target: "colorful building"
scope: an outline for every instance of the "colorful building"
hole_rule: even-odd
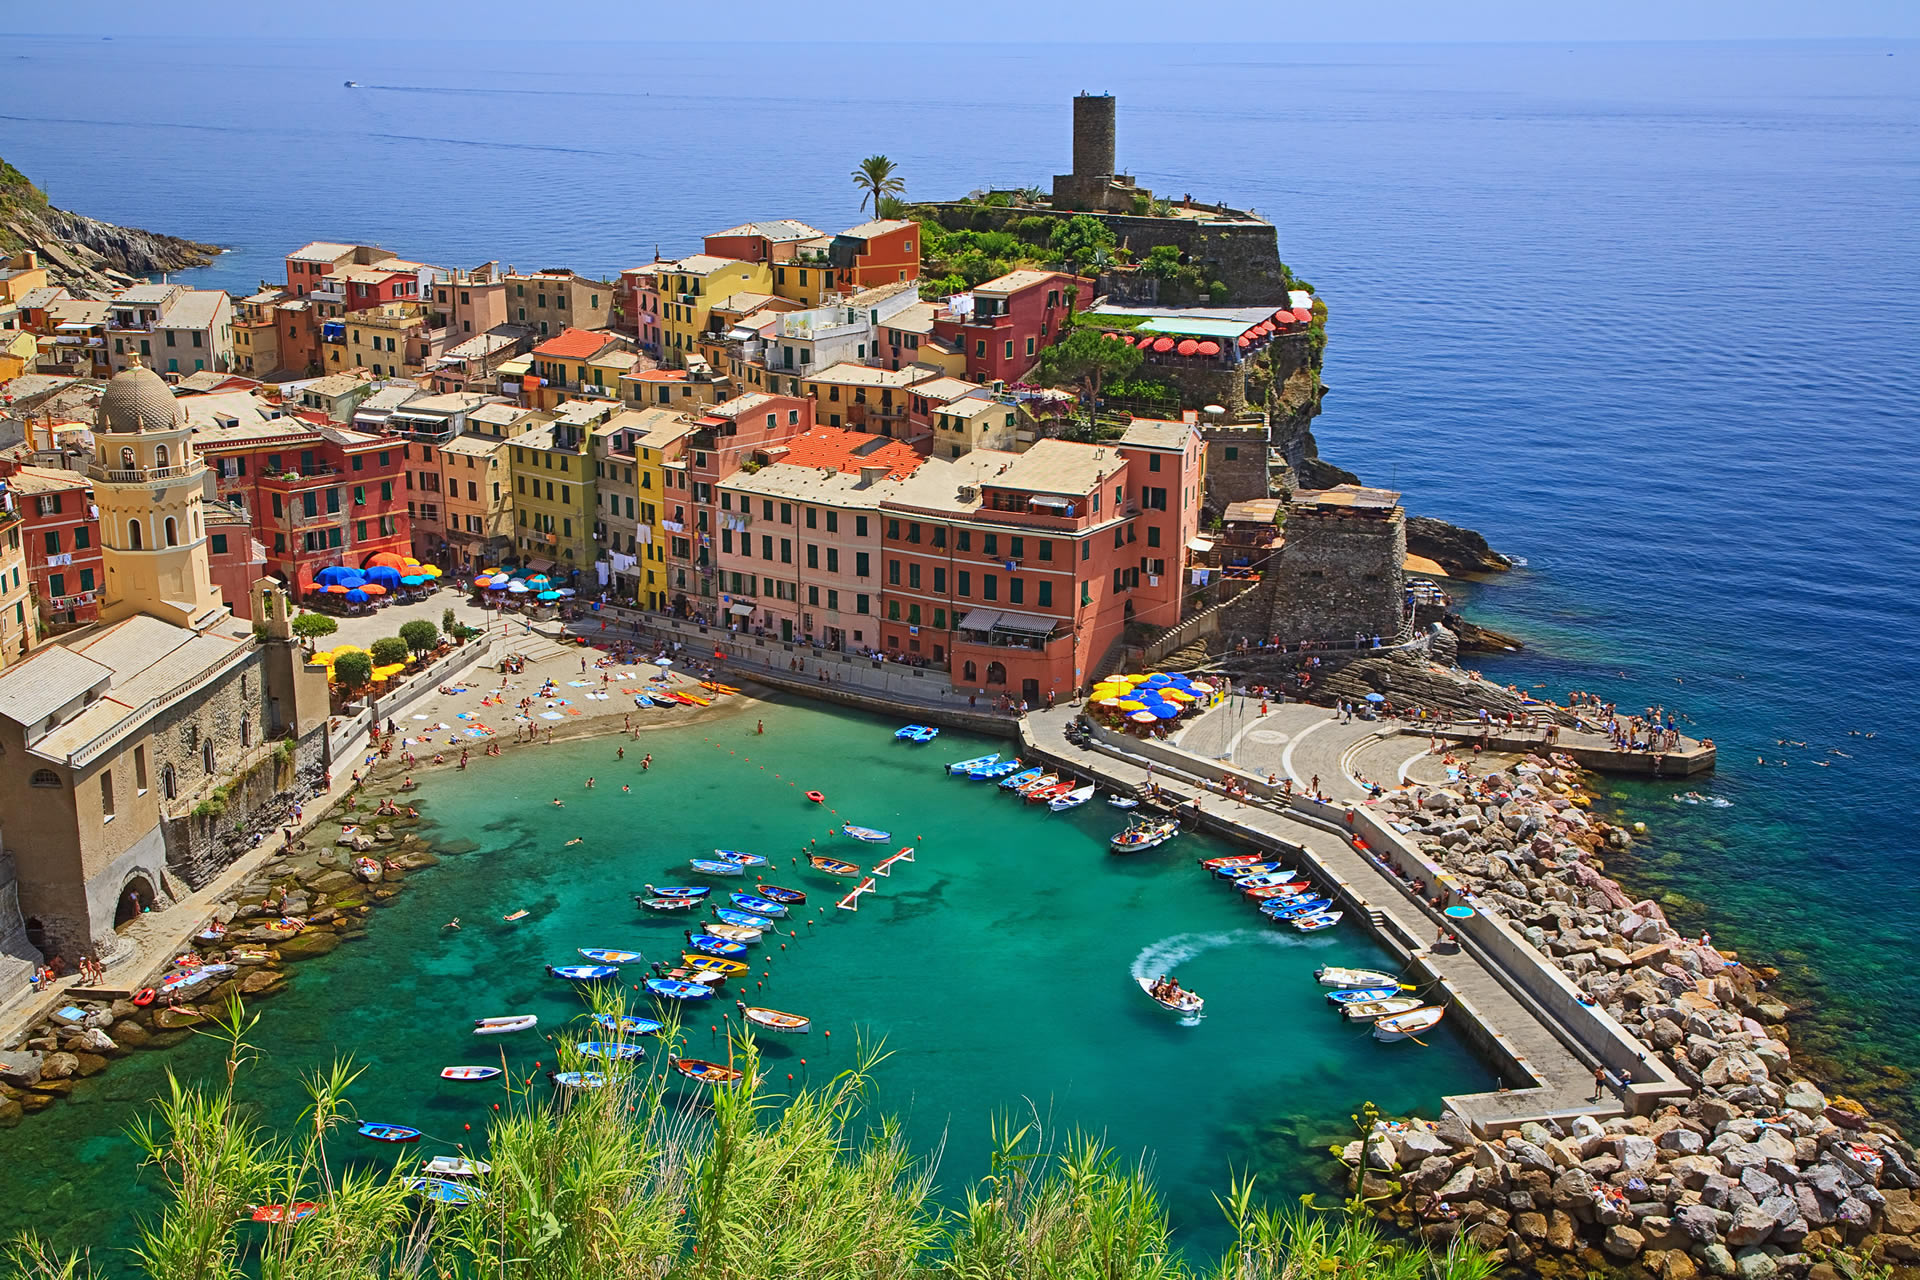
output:
[[[0,456],[0,471],[14,497],[16,512],[20,518],[29,580],[41,631],[55,631],[97,621],[104,572],[98,516],[91,482],[83,472],[20,464]]]
[[[15,663],[30,653],[36,641],[37,629],[33,608],[32,583],[27,572],[27,555],[23,521],[8,480],[0,479],[0,670]]]
[[[578,574],[592,572],[592,564],[599,558],[593,535],[596,494],[590,446],[591,430],[618,410],[613,402],[564,402],[547,423],[518,435],[507,444],[515,522],[515,546],[521,558],[540,571],[562,575],[570,585],[578,586]]]
[[[344,341],[328,345],[328,370],[335,371],[358,368],[370,370],[375,377],[399,377],[419,374],[429,354],[431,333],[426,316],[418,303],[385,302],[353,311],[340,323],[344,330]]]
[[[773,271],[765,264],[701,254],[658,264],[657,285],[660,296],[661,360],[677,366],[686,366],[689,356],[698,350],[700,336],[708,330],[712,305],[740,292],[773,293]]]
[[[899,370],[888,370],[861,363],[844,362],[822,368],[800,379],[802,395],[814,401],[816,418],[831,426],[843,426],[903,438],[908,435],[909,387],[935,376],[931,369],[911,367]]]
[[[118,291],[111,297],[107,315],[107,330],[110,343],[109,365],[118,373],[138,362],[162,373],[190,373],[203,370],[225,371],[232,368],[233,344],[231,297],[221,290],[194,290],[175,284],[141,284]]]
[[[566,270],[541,271],[528,274],[515,274],[510,266],[505,279],[505,302],[508,322],[529,328],[538,339],[556,335],[568,328],[599,330],[609,327],[616,290],[614,282],[585,278]]]
[[[977,382],[1020,381],[1037,363],[1040,352],[1064,335],[1078,299],[1092,299],[1092,281],[1059,272],[1023,268],[984,283],[966,294],[955,294],[933,320],[934,333],[959,348],[965,361],[965,376]]]
[[[881,597],[878,524],[881,499],[921,465],[921,456],[908,445],[883,436],[819,426],[764,451],[771,463],[752,471],[742,469],[718,485],[720,603],[730,624],[838,650],[876,647]]]
[[[513,548],[513,510],[509,471],[505,461],[506,438],[472,433],[457,436],[439,447],[444,503],[444,539],[447,545],[446,570],[463,573],[491,565],[510,555]]]
[[[532,347],[530,371],[522,381],[522,399],[531,408],[555,408],[565,399],[585,397],[615,398],[621,394],[622,379],[641,361],[629,348],[629,340],[606,331],[568,328]]]

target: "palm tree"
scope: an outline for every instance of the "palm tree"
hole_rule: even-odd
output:
[[[904,181],[896,176],[894,163],[884,155],[873,155],[863,160],[850,176],[855,184],[866,192],[860,206],[864,211],[870,199],[873,203],[875,215],[879,215],[881,198],[888,196],[898,196],[904,193]]]

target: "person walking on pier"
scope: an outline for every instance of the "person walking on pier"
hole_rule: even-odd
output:
[[[1604,1067],[1596,1067],[1594,1074],[1594,1091],[1590,1101],[1597,1103],[1602,1099],[1606,1085],[1606,1073]]]

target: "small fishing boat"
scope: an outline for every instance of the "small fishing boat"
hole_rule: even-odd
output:
[[[360,1135],[376,1141],[398,1144],[416,1142],[422,1135],[421,1131],[411,1127],[370,1122],[361,1124],[357,1130]]]
[[[458,1081],[475,1081],[496,1077],[502,1074],[502,1068],[490,1066],[449,1066],[442,1069],[440,1073],[441,1078]]]
[[[1294,917],[1289,921],[1296,930],[1303,933],[1317,932],[1334,927],[1343,917],[1344,913],[1337,911],[1323,911]]]
[[[1199,865],[1208,870],[1217,874],[1224,870],[1235,868],[1248,867],[1268,861],[1266,855],[1256,854],[1245,854],[1211,858],[1200,860]]]
[[[759,941],[764,931],[752,927],[728,924],[723,922],[714,922],[704,925],[705,932],[713,936],[737,943],[749,944]]]
[[[1353,988],[1331,991],[1326,994],[1327,1001],[1336,1006],[1371,1002],[1391,998],[1400,995],[1400,986],[1384,986]]]
[[[1292,897],[1312,887],[1309,881],[1300,880],[1286,883],[1253,888],[1242,891],[1246,897],[1261,902]]]
[[[1293,872],[1285,868],[1275,871],[1245,875],[1233,880],[1233,884],[1244,891],[1249,889],[1281,887],[1295,883]]]
[[[789,914],[788,909],[784,904],[760,897],[743,893],[733,893],[728,896],[734,905],[763,916],[778,918],[785,917]]]
[[[1051,800],[1048,805],[1049,809],[1055,812],[1060,812],[1075,808],[1088,802],[1096,792],[1095,785],[1089,784],[1070,791]]]
[[[637,962],[643,959],[641,953],[635,951],[603,948],[577,948],[578,954],[595,963],[616,965]]]
[[[1262,914],[1277,921],[1290,921],[1321,913],[1332,905],[1331,898],[1317,895],[1312,897],[1270,900],[1261,907]]]
[[[1043,776],[1044,769],[1036,766],[1027,768],[1019,772],[1011,774],[1000,779],[998,785],[1003,789],[1014,790],[1024,786]]]
[[[688,932],[686,936],[689,945],[697,951],[709,955],[731,958],[746,954],[748,947],[743,943],[724,939],[714,935]]]
[[[884,843],[891,839],[890,833],[873,828],[851,824],[844,824],[842,830],[844,834],[854,839],[872,843]]]
[[[1045,773],[1013,789],[1018,795],[1025,797],[1038,790],[1042,790],[1052,787],[1060,781],[1057,774]]]
[[[688,863],[692,870],[701,874],[724,877],[738,877],[744,874],[745,868],[740,864],[729,861],[702,859],[693,859]]]
[[[476,1193],[453,1182],[441,1178],[411,1178],[407,1184],[408,1189],[431,1201],[454,1206],[465,1206],[472,1203]]]
[[[1247,876],[1256,875],[1283,869],[1280,863],[1270,860],[1245,862],[1236,861],[1231,865],[1209,868],[1210,874],[1215,877],[1232,881]]]
[[[1326,966],[1315,971],[1315,979],[1321,986],[1344,988],[1398,987],[1399,979],[1393,975],[1382,971]]]
[[[1017,758],[996,761],[991,764],[969,772],[968,776],[970,780],[1000,780],[1019,772],[1023,767],[1023,763]]]
[[[1109,839],[1110,851],[1117,853],[1130,853],[1151,849],[1167,842],[1181,833],[1178,821],[1172,818],[1131,826]]]
[[[662,1030],[665,1024],[653,1019],[630,1016],[620,1016],[602,1013],[594,1015],[592,1021],[598,1026],[617,1035],[630,1036],[638,1036],[655,1034]]]
[[[474,1035],[489,1035],[504,1034],[534,1028],[538,1022],[538,1016],[533,1014],[488,1017],[474,1020]]]
[[[646,893],[637,897],[704,899],[713,891],[707,886],[656,886],[649,884],[644,886]]]
[[[1341,1013],[1347,1019],[1357,1021],[1376,1021],[1381,1018],[1393,1016],[1414,1011],[1423,1006],[1419,996],[1393,996],[1372,1001],[1349,1003],[1341,1006]]]
[[[344,82],[344,87],[353,88],[359,87],[358,82],[353,80],[348,80]]]
[[[721,849],[715,849],[714,854],[715,858],[722,861],[731,862],[743,867],[763,867],[768,864],[767,859],[763,856],[747,852]]]
[[[264,1223],[299,1222],[317,1212],[319,1205],[314,1202],[296,1202],[289,1205],[265,1205],[254,1208],[250,1216],[252,1221]]]
[[[789,1034],[804,1034],[810,1031],[811,1024],[810,1018],[768,1008],[746,1006],[742,1000],[735,1002],[747,1022],[758,1029]]]
[[[1443,1018],[1445,1010],[1443,1006],[1425,1006],[1411,1011],[1383,1018],[1374,1023],[1373,1038],[1383,1042],[1392,1042],[1413,1037],[1432,1028]]]
[[[643,985],[652,994],[661,998],[677,1001],[698,1001],[712,998],[713,993],[710,987],[696,983],[664,978],[649,978]]]
[[[999,752],[965,761],[952,763],[945,766],[946,772],[950,775],[962,774],[970,775],[976,770],[982,770],[996,763],[999,759]]]
[[[641,1059],[645,1054],[645,1047],[639,1044],[598,1041],[582,1041],[577,1044],[578,1051],[586,1056],[603,1058],[615,1061]]]
[[[1137,808],[1140,802],[1137,798],[1115,794],[1109,796],[1107,802],[1110,807],[1121,810],[1131,810]]]
[[[804,891],[762,882],[757,887],[760,895],[775,902],[792,905],[800,905],[806,902],[807,896]]]
[[[1202,1011],[1205,1001],[1194,992],[1182,990],[1176,995],[1155,994],[1155,979],[1142,977],[1136,979],[1137,984],[1150,998],[1168,1010],[1185,1014],[1196,1014]]]
[[[577,1089],[600,1089],[607,1083],[607,1078],[603,1073],[588,1071],[556,1071],[549,1073],[549,1079],[559,1086]]]
[[[524,909],[519,909],[502,917],[503,922],[516,922],[529,916],[531,911]]]
[[[745,911],[722,907],[716,907],[714,913],[717,919],[725,923],[767,931],[775,928],[775,921],[765,916],[758,915]]]
[[[1022,793],[1024,801],[1029,804],[1050,803],[1074,791],[1074,783],[1070,780],[1062,780],[1049,785],[1034,788]]]
[[[619,970],[617,966],[607,965],[576,965],[554,966],[550,965],[545,967],[549,975],[576,982],[599,981],[618,976]]]
[[[655,975],[675,982],[688,982],[717,989],[725,983],[730,975],[725,972],[698,970],[662,962],[655,965]],[[683,959],[706,959],[710,958],[690,955]]]
[[[861,874],[861,868],[852,863],[821,855],[809,855],[808,861],[813,868],[829,874],[843,876],[854,876]]]
[[[674,1057],[669,1056],[669,1062],[675,1071],[687,1078],[706,1084],[719,1085],[735,1083],[743,1078],[744,1073],[737,1069],[702,1060]]]
[[[488,1162],[458,1156],[440,1155],[429,1160],[422,1166],[423,1172],[435,1176],[461,1178],[478,1177],[490,1172],[491,1166]]]
[[[893,735],[897,740],[914,741],[922,741],[921,735],[930,732],[930,726],[911,724],[898,729]]]
[[[691,909],[700,905],[700,898],[652,898],[636,895],[636,903],[643,908],[658,912],[665,912]]]
[[[712,974],[716,980],[742,976],[750,972],[750,966],[740,960],[698,953],[685,953],[681,959],[681,968],[697,974]]]

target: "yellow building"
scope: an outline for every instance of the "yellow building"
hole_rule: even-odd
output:
[[[933,410],[931,416],[934,429],[933,456],[953,459],[978,449],[1021,453],[1034,442],[1030,423],[1023,433],[1021,409],[1013,396],[995,395],[989,388],[979,388],[953,399]]]
[[[34,334],[22,330],[0,331],[0,382],[10,380],[32,370],[37,362],[39,341]]]
[[[641,360],[630,350],[628,340],[612,333],[570,328],[533,348],[524,399],[531,408],[554,408],[567,398],[584,396],[614,398],[622,395],[622,380]]]
[[[48,273],[38,260],[38,256],[33,250],[25,250],[15,255],[0,259],[0,305],[19,305],[27,293],[49,286]]]
[[[349,314],[344,322],[346,342],[329,347],[329,371],[359,367],[369,370],[377,377],[397,377],[414,375],[421,371],[427,355],[429,336],[428,321],[417,303],[386,303]]]
[[[19,660],[32,649],[35,637],[35,614],[31,602],[31,579],[27,576],[21,516],[16,509],[16,497],[0,480],[0,670]]]
[[[556,585],[563,576],[569,585],[579,585],[571,575],[590,574],[598,553],[593,539],[596,497],[590,441],[593,428],[619,408],[612,402],[567,402],[551,416],[551,420],[506,442],[514,512],[514,546],[521,559],[543,571],[556,571]]]
[[[697,352],[700,333],[707,331],[712,306],[742,292],[766,294],[772,292],[773,269],[766,263],[750,262],[699,254],[676,261],[656,264],[660,302],[661,360],[684,367],[690,354]]]
[[[490,435],[463,434],[439,446],[444,502],[445,537],[460,569],[482,568],[507,556],[514,546],[513,507],[509,471],[504,459],[508,440]]]
[[[779,297],[790,299],[809,307],[820,304],[829,293],[853,291],[851,272],[837,272],[828,258],[833,236],[823,235],[797,244],[790,259],[773,264],[772,291]]]
[[[886,370],[844,360],[800,378],[801,394],[816,401],[815,422],[897,437],[905,437],[910,400],[907,388],[937,376],[937,370],[917,364],[897,370]]]
[[[632,458],[634,514],[632,524],[634,567],[624,571],[633,581],[633,596],[646,608],[664,608],[667,602],[666,557],[666,462],[678,460],[695,427],[695,414],[662,406],[624,412],[609,422],[626,436],[624,452]],[[620,572],[621,561],[613,561],[616,572]]]

